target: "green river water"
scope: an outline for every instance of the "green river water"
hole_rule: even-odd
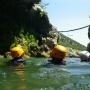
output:
[[[66,58],[66,65],[59,65],[47,64],[47,62],[48,58],[31,58],[31,61],[27,60],[27,62],[24,68],[16,68],[11,66],[1,65],[0,63],[0,90],[90,90],[90,65],[88,61],[88,63],[82,62],[81,63],[79,58]],[[2,63],[3,65],[3,62]]]

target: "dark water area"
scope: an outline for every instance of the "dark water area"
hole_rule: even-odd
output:
[[[66,65],[59,65],[47,64],[47,62],[48,58],[31,58],[31,60],[27,60],[26,64],[24,68],[19,68],[11,66],[5,66],[5,65],[0,67],[0,90],[90,90],[90,63],[84,62],[80,62],[80,59],[78,58],[66,58]]]

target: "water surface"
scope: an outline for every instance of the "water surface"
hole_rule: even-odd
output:
[[[3,90],[90,90],[90,65],[88,61],[88,63],[84,62],[80,62],[80,59],[78,58],[66,58],[66,65],[59,65],[47,64],[47,62],[48,58],[31,58],[31,59],[29,62],[27,59],[27,62],[24,68],[17,68],[10,66],[0,66],[0,89]]]

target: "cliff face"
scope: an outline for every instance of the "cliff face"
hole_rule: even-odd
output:
[[[90,40],[90,27],[89,25],[88,32],[88,37]]]
[[[90,40],[90,27],[89,25],[88,32],[88,37]],[[87,46],[87,49],[90,53],[90,41]]]
[[[23,29],[23,34],[26,35],[28,33],[32,35],[40,41],[40,39],[42,36],[45,37],[49,31],[51,26],[50,22],[49,24],[49,20],[47,14],[47,13],[42,10],[39,5],[40,5],[41,0],[0,0],[0,52],[4,53],[9,50],[11,45],[14,41],[15,37],[20,37],[20,31],[21,33]]]
[[[61,33],[59,33],[59,37],[60,35],[58,42],[58,43],[67,47],[69,47],[73,49],[80,50],[86,50],[86,47],[78,42],[68,37]]]
[[[40,7],[40,4],[41,0],[0,0],[0,54],[9,51],[11,44],[15,42],[16,39],[16,43],[20,44],[20,43],[25,46],[28,47],[30,47],[30,43],[28,43],[33,41],[35,42],[34,38],[36,39],[37,39],[38,41],[39,47],[41,43],[42,45],[42,37],[45,38],[48,36],[50,40],[53,39],[52,42],[58,43],[56,42],[60,39],[57,40],[58,36],[56,35],[58,35],[55,30],[50,23],[49,20],[47,13]],[[65,45],[65,41],[69,42],[69,43],[73,43],[68,41],[66,36],[66,39],[62,38],[60,40],[60,44],[68,46],[68,44],[66,44]],[[72,46],[75,47],[78,45],[76,43],[76,46]],[[53,31],[53,35],[52,32],[49,31]],[[34,37],[33,39],[32,34]],[[21,32],[21,37],[20,35]],[[63,37],[62,34],[61,36]],[[20,37],[18,38],[15,37]],[[31,36],[29,36],[30,34]],[[33,44],[32,46],[34,46]]]

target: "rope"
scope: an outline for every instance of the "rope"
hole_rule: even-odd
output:
[[[62,32],[67,32],[79,30],[85,28],[89,27],[90,25],[85,26],[80,28],[70,30],[64,31],[59,31]]]

